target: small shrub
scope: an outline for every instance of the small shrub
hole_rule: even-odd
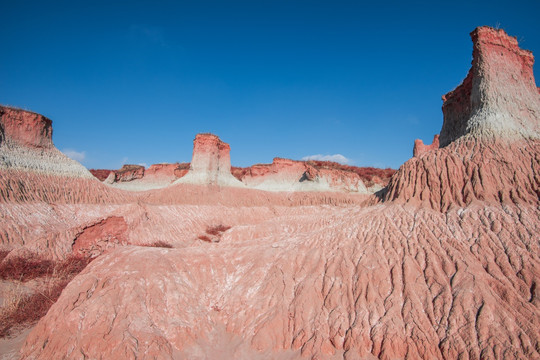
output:
[[[212,241],[207,235],[199,235],[198,238],[199,239],[203,241],[209,242],[213,242]]]

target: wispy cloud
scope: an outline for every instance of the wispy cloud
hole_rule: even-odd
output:
[[[85,151],[79,151],[81,152],[71,149],[65,149],[61,151],[65,154],[65,155],[74,160],[81,162],[85,160],[86,155]]]
[[[329,161],[344,164],[351,164],[352,160],[340,154],[328,155],[317,154],[315,155],[311,155],[303,157],[304,158],[301,159],[305,161],[310,160]]]

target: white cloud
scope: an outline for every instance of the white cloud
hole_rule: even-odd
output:
[[[142,166],[146,168],[148,167],[147,163],[143,163],[145,162],[141,163],[138,163],[139,166]]]
[[[340,154],[328,155],[317,154],[315,155],[311,155],[303,157],[304,158],[301,159],[305,161],[310,160],[329,161],[344,164],[351,164],[352,160],[347,158],[344,156]]]
[[[71,149],[65,149],[61,151],[65,154],[65,155],[74,160],[81,162],[85,160],[86,155],[85,151],[78,152],[78,151]]]

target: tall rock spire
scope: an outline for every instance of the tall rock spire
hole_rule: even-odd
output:
[[[510,36],[503,30],[483,26],[477,28],[470,34],[473,42],[473,55],[472,66],[466,78],[456,89],[443,96],[443,108],[444,120],[440,135],[440,146],[443,147],[463,136],[473,137],[479,139],[503,139],[540,138],[540,95],[535,83],[533,71],[534,57],[530,51],[520,49],[516,38]]]

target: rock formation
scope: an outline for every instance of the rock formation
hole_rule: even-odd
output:
[[[246,168],[230,167],[229,144],[221,145],[218,136],[201,134],[197,136],[195,154],[198,163],[193,169],[190,163],[164,164],[155,164],[146,169],[137,165],[125,165],[120,170],[91,169],[90,171],[96,178],[116,188],[137,191],[162,188],[172,185],[172,183],[188,174],[191,170],[192,175],[178,182],[203,185],[212,184],[219,184],[225,186],[241,186],[238,181],[230,180],[229,173],[249,188],[271,191],[320,191],[353,192],[362,194],[373,193],[378,191],[387,185],[390,177],[395,171],[391,169],[363,168],[322,161],[297,161],[286,159],[275,158],[272,164],[257,164]],[[226,160],[216,167],[215,165],[220,163],[220,157]],[[216,138],[218,150],[212,151],[215,145]],[[365,187],[364,180],[369,184],[369,188]],[[219,155],[220,145],[223,154]],[[230,172],[223,171],[230,168]]]
[[[534,57],[530,51],[520,49],[516,38],[508,36],[502,29],[495,29],[488,27],[479,27],[471,33],[473,44],[473,57],[472,66],[463,83],[454,90],[443,96],[443,108],[444,120],[440,135],[440,146],[444,147],[461,137],[472,138],[476,140],[505,140],[538,139],[540,132],[540,108],[539,93],[535,83],[533,71]]]
[[[91,256],[102,254],[68,284],[57,301],[29,334],[21,351],[22,359],[88,358],[239,359],[540,359],[540,299],[538,291],[540,280],[540,200],[540,147],[538,137],[538,93],[513,93],[517,89],[532,89],[511,65],[526,67],[531,57],[514,46],[514,40],[498,30],[481,27],[473,32],[474,51],[473,70],[467,80],[472,95],[477,83],[483,95],[467,97],[462,84],[445,100],[441,146],[417,144],[414,156],[393,175],[386,189],[376,195],[336,192],[269,192],[240,187],[207,186],[202,184],[227,184],[231,175],[228,147],[214,135],[200,135],[195,139],[193,160],[188,175],[196,185],[187,182],[145,192],[127,193],[92,180],[88,197],[81,199],[81,191],[62,177],[48,175],[46,185],[32,183],[37,174],[22,171],[17,178],[0,176],[0,245],[14,253],[25,249],[58,258],[74,252]],[[241,175],[257,185],[273,179],[310,182],[323,178],[325,168],[280,158],[272,164],[252,167]],[[219,241],[205,241],[199,236],[212,229],[221,228]],[[509,79],[506,72],[516,75],[515,83],[509,85],[494,76]],[[172,248],[143,246],[165,240]],[[500,58],[490,55],[488,49],[498,49]],[[498,87],[512,86],[511,94]]]
[[[440,135],[436,134],[433,139],[432,144],[427,145],[423,143],[423,141],[419,139],[416,139],[414,143],[413,153],[413,157],[418,157],[425,153],[429,151],[434,150],[439,148],[439,136]]]
[[[264,164],[254,165],[241,172],[240,180],[249,187],[269,191],[333,191],[354,192],[367,194],[368,191],[359,175],[353,172],[327,167],[315,167],[306,162],[279,158],[274,158],[273,164]]]
[[[0,106],[0,170],[20,170],[74,177],[93,178],[88,170],[77,162],[69,158],[55,148],[52,141],[52,121],[44,116],[28,111],[4,106]]]
[[[115,182],[127,182],[132,181],[138,179],[142,179],[145,173],[145,167],[140,165],[133,165],[127,164],[122,166],[122,168],[115,172]]]
[[[540,143],[540,95],[535,84],[532,68],[534,60],[532,53],[518,48],[516,39],[507,35],[504,31],[481,26],[471,33],[474,48],[472,67],[462,84],[443,97],[443,110],[444,118],[440,136],[440,148],[406,162],[392,179],[384,196],[386,200],[419,203],[438,209],[445,210],[452,206],[465,206],[477,200],[499,203],[507,202],[537,204],[539,195]],[[422,153],[422,147],[418,147],[417,152]]]
[[[176,183],[205,184],[212,185],[229,186],[244,187],[242,183],[232,176],[231,172],[230,151],[230,145],[220,140],[218,136],[211,134],[198,134],[194,140],[193,154],[188,173],[183,177],[176,181]]]

